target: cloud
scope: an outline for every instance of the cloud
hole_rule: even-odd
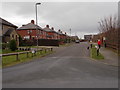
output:
[[[38,11],[38,23],[41,27],[45,27],[46,24],[49,24],[50,26],[55,28],[55,30],[61,29],[62,30],[65,32],[69,33],[69,29],[71,28],[72,29],[72,33],[74,36],[76,32],[78,36],[79,34],[82,38],[84,34],[95,33],[99,32],[98,31],[97,29],[98,23],[102,17],[103,18],[112,15],[116,14],[118,9],[117,2],[84,2],[86,3],[82,2],[42,2],[42,4],[38,6],[37,5]],[[13,22],[13,24],[20,26],[23,24],[25,24],[29,23],[31,19],[34,19],[35,21],[35,3],[31,2],[22,2],[24,3],[18,2],[12,2],[10,3],[6,2],[8,3],[3,3],[2,6],[3,6],[2,10],[6,12],[3,12],[2,17],[12,22]]]

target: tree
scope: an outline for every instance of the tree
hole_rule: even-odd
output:
[[[101,19],[99,23],[98,21],[99,25],[99,27],[98,28],[100,33],[104,33],[110,30],[114,30],[118,28],[118,20],[117,16],[111,16],[107,18],[102,19],[104,20]]]
[[[9,44],[9,48],[13,51],[15,51],[17,49],[17,45],[15,40],[11,40]]]
[[[99,29],[98,27],[100,34],[100,39],[103,40],[104,43],[108,45],[106,46],[110,46],[109,47],[117,49],[118,47],[118,27],[120,23],[118,21],[118,17],[116,16],[109,16],[109,17],[102,19],[104,20],[101,19],[99,23],[98,21],[99,25]],[[105,40],[102,38],[105,37]]]

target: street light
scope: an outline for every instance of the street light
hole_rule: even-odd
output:
[[[40,5],[42,3],[36,3],[35,5],[36,17],[36,31],[37,43],[37,47],[38,45],[38,36],[37,23],[37,5]]]
[[[70,43],[71,41],[71,27],[70,29]]]

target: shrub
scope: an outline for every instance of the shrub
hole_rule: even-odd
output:
[[[15,51],[17,49],[17,45],[15,40],[11,40],[9,44],[9,49],[10,47],[11,51]]]
[[[0,45],[2,48],[3,49],[8,49],[9,47],[9,43],[2,43],[2,45]]]

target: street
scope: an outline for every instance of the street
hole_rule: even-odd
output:
[[[73,45],[66,47],[61,47],[54,53],[44,57],[25,63],[3,69],[3,88],[117,88],[118,86],[118,68],[116,67],[110,66],[91,59],[89,50],[87,49],[88,45],[86,42],[82,42],[84,43],[74,44]]]

